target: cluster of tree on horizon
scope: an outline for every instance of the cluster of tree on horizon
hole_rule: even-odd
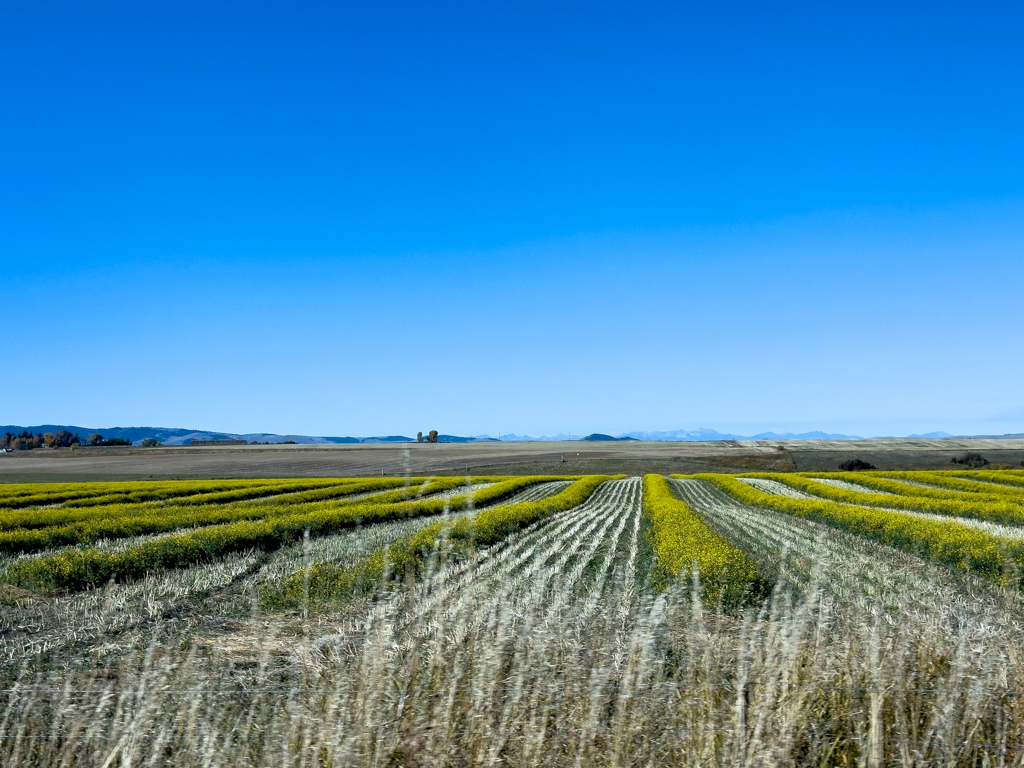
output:
[[[63,430],[53,433],[41,433],[33,434],[27,430],[23,430],[19,435],[7,431],[0,439],[0,449],[5,449],[9,451],[22,450],[30,450],[43,447],[56,448],[68,448],[81,445],[98,446],[128,446],[132,444],[130,440],[123,438],[104,438],[101,433],[93,433],[84,442],[78,434]]]

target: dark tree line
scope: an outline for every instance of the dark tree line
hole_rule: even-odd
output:
[[[52,448],[68,448],[75,445],[104,446],[128,446],[132,444],[130,440],[123,438],[106,438],[100,433],[93,433],[84,442],[79,435],[71,433],[67,430],[61,430],[55,433],[41,433],[33,434],[27,430],[23,430],[19,435],[9,432],[0,437],[0,448],[11,450],[31,450],[45,446]]]
[[[77,434],[73,434],[66,430],[61,430],[55,433],[38,433],[34,435],[27,430],[23,430],[21,434],[16,434],[9,432],[5,433],[0,440],[0,447],[9,450],[29,450],[45,446],[53,448],[58,448],[81,444],[81,437]]]
[[[87,444],[91,446],[129,446],[132,444],[130,440],[123,438],[104,438],[101,433],[92,433],[88,439]]]

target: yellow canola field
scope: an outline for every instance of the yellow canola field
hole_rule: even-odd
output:
[[[109,503],[116,500],[126,502],[159,500],[210,492],[261,487],[276,483],[292,482],[285,480],[216,480],[212,481],[151,481],[104,483],[21,484],[14,486],[0,486],[0,510],[73,502],[85,503],[89,500],[99,500],[98,503]]]
[[[740,503],[814,520],[942,564],[970,571],[1003,584],[1019,584],[1017,575],[1024,566],[1024,542],[1002,538],[952,520],[941,522],[885,510],[872,509],[821,499],[795,499],[760,491],[728,475],[699,474],[691,476],[673,475],[677,477],[691,477],[712,483]],[[781,479],[781,475],[773,475],[772,479]]]
[[[996,490],[992,493],[982,484],[944,476],[928,472],[888,472],[884,474],[872,472],[845,472],[841,473],[799,473],[799,476],[811,479],[836,478],[873,490],[896,495],[978,503],[1009,503],[1024,507],[1024,489],[990,486]],[[931,488],[910,483],[923,483],[942,487]]]
[[[264,517],[210,525],[192,531],[159,537],[121,551],[69,549],[47,556],[16,561],[8,569],[5,581],[21,586],[66,589],[81,589],[106,582],[114,576],[119,580],[131,580],[162,569],[183,568],[215,560],[227,554],[253,548],[269,551],[300,538],[307,529],[313,535],[320,535],[355,526],[408,517],[439,514],[446,509],[460,510],[472,505],[493,503],[526,487],[550,478],[532,476],[515,478],[480,490],[475,494],[456,496],[450,499],[425,499],[413,501],[369,499],[355,502],[315,502],[278,508],[273,505],[248,505],[244,510],[251,515]],[[161,523],[162,517],[144,519],[128,518],[111,520],[111,529],[120,523],[123,535],[138,535],[141,526],[175,525],[188,517]],[[433,491],[466,485],[466,478],[438,478],[427,489]],[[414,495],[417,489],[410,487],[396,493]],[[49,535],[44,530],[27,534]],[[185,509],[181,515],[195,514]],[[5,536],[23,532],[8,532]]]
[[[580,478],[558,494],[542,500],[494,507],[470,518],[438,522],[423,529],[411,537],[394,542],[353,564],[320,563],[295,574],[280,584],[265,588],[261,599],[265,608],[293,608],[305,601],[319,602],[343,599],[355,593],[372,590],[389,574],[400,581],[405,578],[420,576],[431,559],[464,556],[478,547],[491,545],[553,514],[573,508],[585,502],[602,483],[618,477],[591,475]],[[479,491],[477,496],[488,491],[497,492],[497,486]],[[540,480],[569,479],[561,477]],[[506,481],[510,486],[517,481]]]
[[[1008,525],[1024,525],[1024,506],[1008,501],[966,500],[951,497],[946,499],[923,496],[902,496],[846,490],[799,475],[782,473],[748,473],[740,476],[774,480],[814,496],[846,504],[923,512],[952,517],[964,517]],[[933,492],[942,495],[942,490]],[[841,477],[838,472],[834,476]]]
[[[757,600],[764,596],[767,585],[759,573],[755,562],[715,531],[684,502],[676,497],[665,477],[661,475],[647,474],[643,481],[643,509],[650,523],[649,535],[656,557],[655,584],[663,587],[689,576],[694,568],[698,570],[706,602],[736,605],[750,599]]]
[[[952,476],[976,480],[981,482],[998,484],[1020,488],[1024,488],[1024,471],[1020,470],[955,470],[948,473]]]
[[[1024,505],[1024,487],[1015,487],[966,479],[944,472],[912,471],[879,472],[856,473],[858,482],[867,484],[867,480],[875,478],[884,479],[896,479],[931,484],[949,490],[986,498],[1012,500]],[[927,489],[917,488],[918,491]]]

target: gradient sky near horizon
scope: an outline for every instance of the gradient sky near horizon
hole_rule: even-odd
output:
[[[38,3],[7,4],[0,30],[0,350],[6,374],[0,387],[0,423],[186,427],[226,431],[334,435],[413,434],[433,428],[451,434],[548,434],[709,428],[738,433],[820,430],[870,436],[943,430],[960,435],[1024,432],[1024,7],[1019,4],[491,3]]]

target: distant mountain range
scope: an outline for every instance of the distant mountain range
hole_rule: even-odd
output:
[[[154,427],[122,427],[98,428],[53,424],[24,427],[11,425],[0,427],[0,434],[6,432],[19,433],[25,430],[34,433],[56,432],[63,430],[79,434],[83,440],[97,431],[107,438],[113,437],[127,439],[137,444],[148,437],[166,445],[187,445],[193,440],[243,440],[250,442],[278,444],[288,441],[303,444],[391,443],[414,442],[416,438],[399,435],[366,437],[349,437],[294,435],[281,435],[269,433],[230,433],[191,429]],[[749,436],[718,432],[712,429],[702,428],[693,431],[681,430],[661,432],[629,432],[615,436],[595,432],[586,436],[568,434],[534,437],[526,435],[504,434],[498,438],[482,435],[471,437],[440,435],[439,442],[453,443],[505,441],[565,441],[574,440],[597,441],[638,440],[644,441],[807,440],[842,440],[863,439],[856,436],[821,432],[789,433],[764,432]],[[907,436],[913,438],[945,438],[954,436],[944,431]],[[1024,434],[961,436],[979,438],[1024,438]]]
[[[840,440],[845,439],[863,439],[856,436],[837,434],[831,434],[818,431],[796,434],[787,432],[783,433],[765,432],[750,436],[745,436],[726,433],[720,433],[712,429],[703,428],[692,431],[680,430],[666,432],[630,432],[620,436],[641,440],[678,441],[762,440],[801,440],[824,439]]]
[[[19,433],[25,429],[33,433],[57,432],[63,430],[79,434],[84,441],[92,433],[100,433],[106,438],[116,437],[130,440],[136,444],[147,438],[152,438],[166,445],[187,445],[193,440],[242,440],[253,442],[278,444],[288,441],[303,444],[386,443],[391,442],[411,442],[416,439],[404,436],[352,437],[341,437],[294,435],[281,435],[269,433],[250,433],[242,434],[178,428],[148,427],[120,427],[98,428],[69,425],[38,425],[29,427],[13,426],[0,426],[0,434],[6,432]],[[463,438],[451,436],[446,442],[471,441],[475,438]]]

